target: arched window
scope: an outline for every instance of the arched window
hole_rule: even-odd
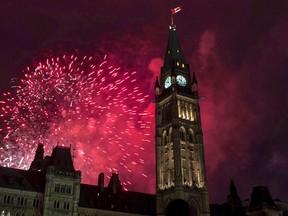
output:
[[[11,203],[10,202],[10,195],[8,195],[7,198],[7,204]]]
[[[185,129],[184,128],[180,128],[180,140],[182,141],[186,141],[186,136]]]
[[[55,187],[55,192],[59,192],[60,188],[60,184],[56,184]]]
[[[65,193],[66,187],[67,186],[63,185],[61,187],[61,193]]]
[[[172,127],[170,127],[169,130],[169,137],[168,135],[169,142],[172,142]]]
[[[22,196],[21,201],[21,207],[24,203],[24,198]],[[22,214],[23,214],[23,213],[22,212]]]
[[[190,129],[188,133],[188,142],[192,143],[196,142],[195,141],[194,133],[192,129]]]
[[[69,209],[69,202],[67,202],[67,207],[66,205],[68,211]]]
[[[165,130],[162,135],[162,145],[166,145],[167,143],[167,138],[168,140],[167,133]]]

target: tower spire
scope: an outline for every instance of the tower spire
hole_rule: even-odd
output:
[[[182,10],[182,6],[177,6],[179,7],[172,8],[171,11],[171,25],[169,25],[169,34],[166,52],[164,62],[164,68],[167,68],[172,66],[174,61],[175,63],[177,60],[180,64],[180,62],[185,64],[185,61],[181,46],[180,45],[179,40],[176,33],[176,26],[174,23],[174,15]]]
[[[164,64],[161,69],[160,83],[156,77],[155,86],[155,93],[156,141],[156,170],[157,215],[162,216],[173,208],[178,213],[184,209],[188,209],[187,215],[209,216],[209,210],[208,190],[206,177],[204,151],[203,137],[198,96],[197,81],[195,74],[191,77],[189,64],[186,63],[182,49],[176,31],[176,27],[173,22],[173,10],[177,11],[176,9],[172,9],[171,25],[169,25],[169,36],[165,55]],[[182,207],[179,210],[180,203]]]
[[[164,68],[167,69],[171,67],[178,62],[178,64],[186,64],[186,63],[182,49],[176,32],[176,26],[172,24],[172,25],[169,26],[169,35],[167,45],[164,62]],[[172,16],[173,18],[173,15]]]

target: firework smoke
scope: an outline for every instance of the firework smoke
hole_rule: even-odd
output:
[[[100,61],[91,56],[64,55],[60,57],[49,58],[25,69],[23,78],[14,81],[11,91],[4,94],[0,104],[1,111],[0,116],[5,126],[1,131],[1,158],[0,165],[25,169],[29,167],[38,143],[44,143],[46,153],[50,154],[54,145],[72,146],[71,148],[76,168],[82,170],[83,180],[87,182],[94,181],[98,173],[105,172],[109,177],[111,172],[119,172],[122,177],[124,187],[129,189],[129,185],[138,177],[148,177],[144,170],[145,158],[142,157],[147,146],[151,145],[152,138],[150,133],[151,123],[151,113],[148,108],[149,95],[144,95],[143,87],[137,79],[137,72],[124,71],[110,63],[106,57]],[[132,171],[137,167],[137,172]]]

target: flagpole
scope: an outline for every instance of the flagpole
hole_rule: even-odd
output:
[[[177,6],[179,7],[173,8],[171,10],[171,27],[174,27],[174,24],[173,15],[177,13],[182,10],[182,6]]]

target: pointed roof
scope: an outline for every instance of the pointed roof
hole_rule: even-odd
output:
[[[198,83],[195,73],[193,71],[193,75],[192,82],[194,84],[198,84]]]
[[[176,26],[174,25],[170,25],[169,28],[169,35],[168,40],[165,57],[164,62],[164,68],[169,68],[171,65],[172,67],[171,62],[176,61],[180,62],[181,63],[185,63],[185,59],[184,56],[176,31]]]
[[[155,88],[156,88],[160,87],[159,80],[158,81],[158,76],[156,77]]]
[[[229,200],[232,201],[233,201],[234,205],[238,206],[242,206],[242,202],[237,192],[236,186],[234,182],[234,180],[230,180],[230,193],[227,198],[228,202]]]
[[[55,170],[68,171],[75,171],[71,154],[70,149],[68,147],[56,146],[53,150],[50,161],[49,160],[49,165],[51,165],[55,167]]]
[[[230,196],[232,197],[236,197],[234,196],[238,197],[238,195],[235,183],[234,184],[234,180],[230,180]]]
[[[268,189],[268,187],[264,186],[255,186],[257,187],[253,187],[253,191],[251,195],[251,201],[249,207],[251,209],[255,208],[260,207],[265,203],[267,206],[272,207],[277,207],[277,206],[274,202],[270,193]]]
[[[38,170],[38,171],[43,169],[44,161],[44,149],[43,144],[39,143],[37,148],[36,153],[34,157],[34,159],[31,164],[29,169],[32,170]]]

